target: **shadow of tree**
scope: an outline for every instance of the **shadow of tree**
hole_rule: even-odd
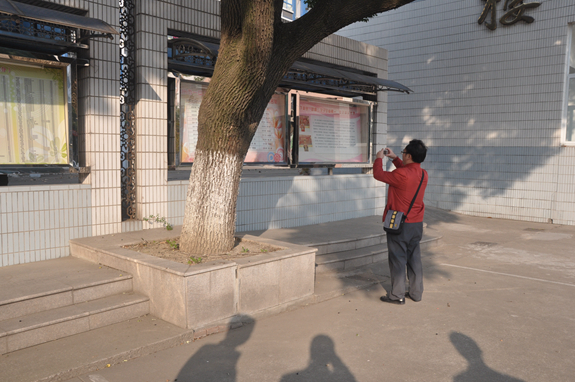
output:
[[[208,344],[201,347],[186,363],[179,372],[175,381],[180,382],[203,382],[207,381],[230,382],[236,381],[236,367],[241,353],[236,349],[241,345],[247,342],[253,331],[255,322],[252,318],[245,316],[242,321],[251,323],[234,330],[228,331],[224,340],[217,344]]]
[[[284,375],[279,382],[306,381],[310,381],[319,382],[324,381],[335,382],[339,381],[346,382],[354,382],[356,379],[346,366],[336,354],[333,340],[328,335],[318,335],[311,341],[310,352],[310,358],[309,365],[305,369]]]
[[[455,332],[450,333],[450,340],[459,353],[468,361],[468,369],[452,378],[454,382],[471,382],[475,381],[504,382],[524,382],[523,380],[512,377],[495,371],[489,368],[484,362],[482,356],[482,351],[473,339],[463,334]]]

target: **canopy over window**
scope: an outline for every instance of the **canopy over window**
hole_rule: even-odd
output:
[[[119,34],[112,26],[101,20],[60,11],[32,5],[11,0],[0,0],[0,12],[13,16],[15,18],[22,17],[38,21],[61,25],[73,28],[82,29],[104,34]]]
[[[292,66],[284,79],[315,84],[319,86],[323,85],[328,86],[333,86],[337,88],[346,87],[359,92],[392,91],[404,92],[409,94],[412,90],[405,86],[396,82],[375,77],[352,72],[348,70],[332,68],[309,63],[296,61]]]
[[[374,94],[378,91],[395,91],[409,94],[413,91],[407,87],[396,82],[354,72],[349,68],[335,68],[304,62],[296,61],[281,81],[280,86],[287,86],[294,89],[327,93],[341,95],[347,95]],[[202,42],[188,38],[174,38],[169,41],[169,66],[172,70],[208,76],[213,72],[219,49],[219,45],[211,43]]]

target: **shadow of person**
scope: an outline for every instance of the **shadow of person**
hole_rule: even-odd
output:
[[[180,382],[203,382],[207,381],[230,382],[236,381],[236,366],[241,353],[236,348],[247,342],[250,337],[256,322],[250,319],[251,323],[236,329],[228,331],[224,340],[216,344],[207,344],[201,347],[186,363],[179,372],[175,381]]]
[[[327,335],[318,335],[312,341],[310,349],[310,362],[306,369],[288,374],[283,376],[280,382],[305,381],[312,381],[316,382],[327,381],[334,382],[338,381],[347,382],[356,382],[355,378],[336,354],[333,341]]]
[[[454,377],[453,382],[483,382],[487,381],[492,382],[523,382],[525,381],[503,374],[499,373],[489,368],[484,362],[482,358],[482,351],[473,339],[463,334],[452,332],[450,335],[450,340],[458,352],[469,362],[467,370]]]

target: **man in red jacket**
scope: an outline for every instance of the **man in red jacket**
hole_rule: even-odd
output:
[[[406,214],[419,186],[423,176],[423,181],[411,210],[407,216],[402,232],[397,235],[387,234],[388,257],[391,279],[391,289],[386,296],[380,297],[381,301],[401,305],[405,304],[405,296],[417,302],[421,300],[423,291],[423,272],[421,260],[420,243],[423,232],[423,220],[425,208],[423,200],[428,180],[427,174],[420,166],[426,156],[427,148],[421,140],[413,140],[402,150],[402,160],[389,148],[383,149],[378,152],[373,167],[374,178],[389,185],[387,204],[384,213],[384,219],[388,210],[400,211]],[[383,168],[383,160],[384,156],[391,158],[396,169],[390,173]],[[409,292],[405,291],[406,271],[409,283]]]

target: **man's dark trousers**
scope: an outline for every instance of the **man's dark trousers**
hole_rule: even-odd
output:
[[[387,234],[388,256],[388,260],[391,278],[391,290],[388,294],[389,298],[396,300],[402,299],[405,295],[406,269],[409,282],[409,293],[411,298],[417,301],[421,300],[423,291],[423,272],[421,260],[420,242],[422,238],[423,228],[423,222],[417,223],[405,223],[402,232],[398,235]]]

